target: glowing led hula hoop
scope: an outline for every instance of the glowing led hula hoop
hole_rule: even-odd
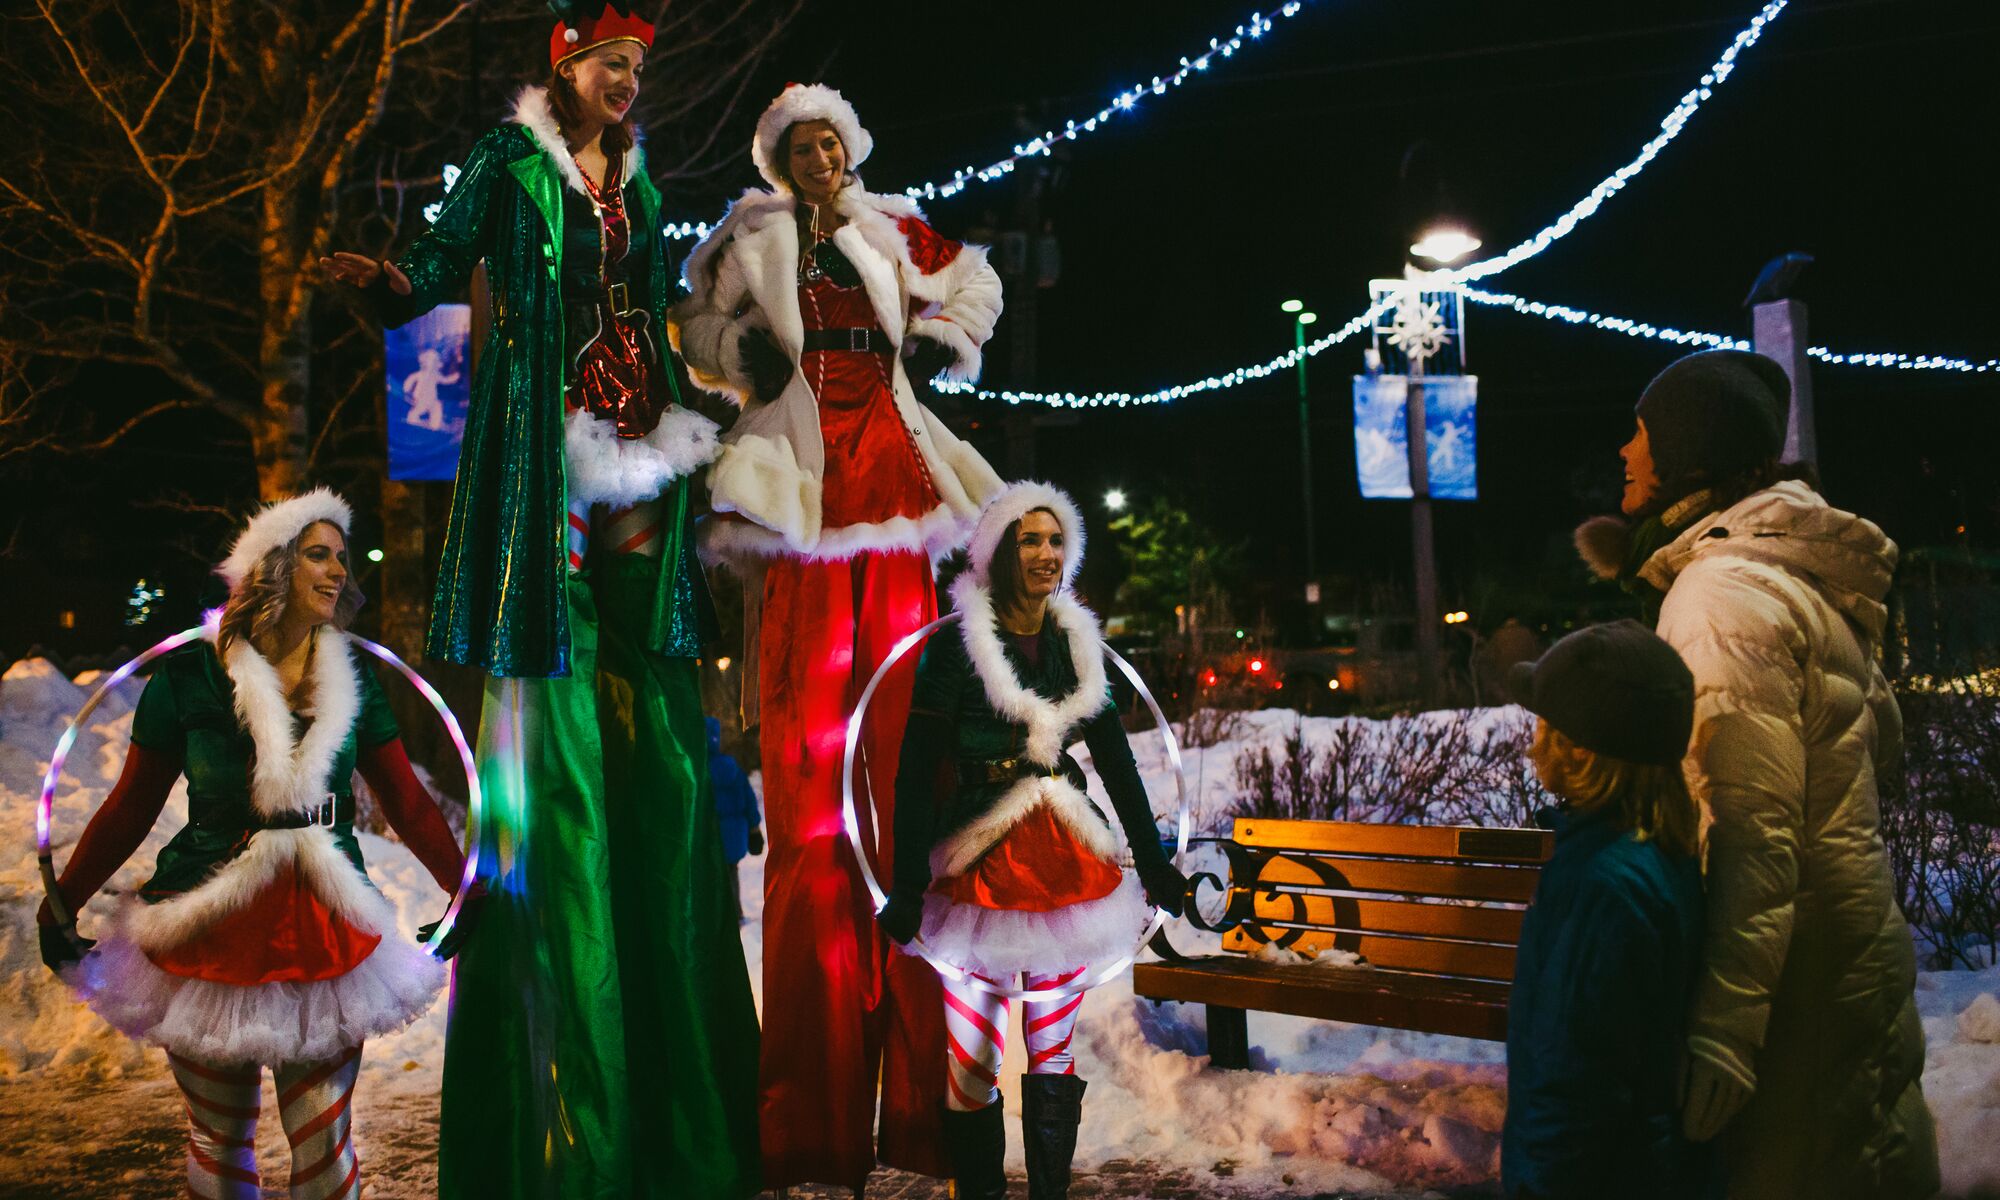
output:
[[[955,611],[938,618],[899,641],[877,669],[860,695],[846,728],[842,779],[843,825],[878,914],[888,900],[872,865],[876,847],[862,843],[854,782],[861,727],[874,694],[895,663],[936,630],[961,618]],[[1157,909],[1129,952],[1088,977],[1054,988],[1024,989],[994,984],[956,965],[936,958],[918,934],[910,946],[944,976],[1009,1000],[1048,1002],[1079,994],[1120,975],[1168,917]],[[1175,861],[1184,868],[1190,821],[1190,794],[1184,765],[1172,726],[1150,690],[1127,660],[1106,644],[1104,653],[1131,683],[1150,709],[1162,734],[1177,786],[1179,806]]]
[[[52,861],[51,830],[54,794],[65,763],[83,724],[108,694],[151,661],[203,637],[211,625],[205,623],[166,638],[119,667],[89,697],[59,739],[45,775],[37,809],[36,832],[37,857],[48,903],[60,926],[73,930],[75,918],[62,899]],[[468,785],[467,841],[464,870],[449,907],[427,944],[433,948],[440,944],[456,922],[476,873],[483,798],[473,753],[456,718],[434,688],[394,652],[374,641],[349,633],[349,639],[396,669],[438,712],[458,752]]]

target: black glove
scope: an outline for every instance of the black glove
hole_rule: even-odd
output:
[[[747,847],[750,854],[757,855],[764,853],[766,846],[765,836],[761,828],[757,826],[751,826],[747,833]]]
[[[42,960],[48,969],[59,974],[65,968],[77,962],[95,945],[95,941],[76,934],[74,925],[66,927],[38,922],[39,947]]]
[[[760,328],[753,328],[743,333],[738,340],[739,358],[751,377],[753,391],[758,401],[769,402],[777,398],[791,378],[795,367],[769,332]]]
[[[919,932],[923,911],[921,897],[900,891],[892,894],[884,907],[875,917],[885,933],[901,944],[908,945]]]
[[[937,339],[916,333],[907,337],[904,342],[906,374],[913,381],[929,381],[957,362],[957,355],[951,348]]]
[[[1183,915],[1188,884],[1186,876],[1165,858],[1138,864],[1137,871],[1149,903],[1177,918]]]
[[[476,881],[467,893],[454,923],[441,942],[430,948],[435,957],[446,962],[456,955],[470,936],[487,899],[484,881]],[[442,918],[418,927],[418,941],[428,944],[442,921]]]

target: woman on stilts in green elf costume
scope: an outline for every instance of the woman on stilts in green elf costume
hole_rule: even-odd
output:
[[[689,537],[689,475],[715,456],[715,425],[680,406],[659,316],[669,298],[659,203],[628,117],[654,27],[614,2],[556,6],[549,84],[522,91],[511,119],[477,142],[433,227],[395,264],[344,254],[325,264],[334,277],[369,289],[393,325],[463,294],[477,262],[487,263],[493,319],[479,360],[426,653],[489,672],[479,741],[488,808],[479,854],[490,894],[478,940],[460,957],[448,1038],[440,1139],[440,1193],[447,1197],[744,1197],[758,1190],[757,1091],[758,1029],[709,791],[695,656],[713,615]]]

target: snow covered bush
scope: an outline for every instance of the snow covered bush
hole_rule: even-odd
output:
[[[1898,695],[1905,721],[1903,764],[1880,779],[1882,826],[1903,912],[1915,928],[1930,968],[1981,967],[2000,962],[2000,788],[2000,697],[1987,687],[1935,690],[1921,684]]]

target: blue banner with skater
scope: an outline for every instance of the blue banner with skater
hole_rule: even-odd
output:
[[[1364,499],[1408,499],[1412,497],[1406,417],[1405,375],[1362,375],[1354,378],[1355,446],[1360,489]],[[1476,445],[1477,376],[1433,375],[1409,381],[1423,389],[1429,493],[1435,499],[1477,500]]]
[[[385,342],[389,478],[408,481],[454,480],[469,402],[470,310],[465,304],[445,304],[400,328],[385,331]]]

